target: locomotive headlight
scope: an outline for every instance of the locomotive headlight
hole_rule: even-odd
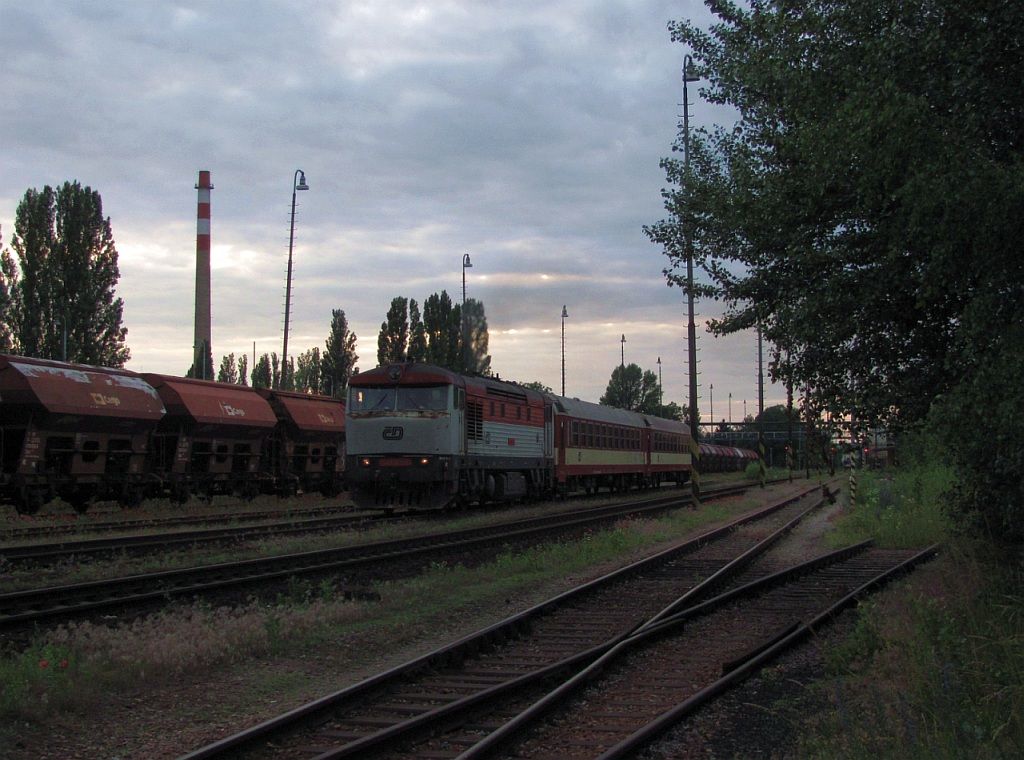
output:
[[[361,466],[365,467],[369,467],[371,464],[371,460],[368,458],[362,458],[360,461]]]
[[[419,464],[424,466],[429,465],[430,461],[429,457],[423,457],[419,459]]]

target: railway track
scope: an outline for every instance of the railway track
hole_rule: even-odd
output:
[[[311,507],[295,507],[275,509],[249,510],[239,512],[145,517],[129,516],[115,520],[94,520],[88,517],[77,516],[71,521],[49,522],[34,517],[32,525],[0,525],[0,537],[4,542],[45,540],[57,536],[74,536],[93,533],[104,533],[198,527],[211,525],[286,519],[291,520],[321,517],[353,512],[355,508],[351,504],[338,503]]]
[[[92,539],[63,541],[49,544],[0,545],[0,558],[11,564],[21,563],[50,564],[61,561],[117,553],[136,555],[170,550],[175,548],[227,543],[240,543],[272,536],[283,536],[342,530],[374,524],[378,525],[403,519],[380,512],[347,512],[328,516],[281,520],[257,524],[164,533],[152,533]]]
[[[868,542],[813,559],[741,586],[644,627],[615,646],[570,679],[475,742],[470,735],[464,748],[450,756],[465,760],[495,756],[498,751],[519,756],[610,760],[632,756],[695,710],[813,632],[871,590],[935,554],[937,546],[922,551],[873,549]]]
[[[679,606],[687,609],[745,571],[754,572],[756,561],[812,510],[821,505],[822,497],[808,503],[809,488],[799,496],[785,499],[539,605],[427,655],[187,755],[188,760],[236,755],[306,757],[422,756],[453,757],[491,731],[580,670],[649,625],[672,618]]]
[[[199,596],[282,582],[292,577],[344,576],[348,594],[363,594],[371,579],[408,575],[431,561],[471,556],[475,552],[484,558],[492,555],[496,546],[550,539],[554,535],[580,531],[614,521],[628,515],[651,514],[692,505],[690,493],[677,491],[675,495],[584,509],[453,532],[437,533],[411,538],[254,559],[0,594],[0,630],[15,631],[47,621],[60,621],[87,614],[160,606],[172,599]],[[714,492],[719,497],[743,490],[739,485]]]
[[[289,512],[286,519],[269,522],[192,530],[136,534],[89,539],[75,538],[49,543],[0,544],[0,559],[11,565],[26,563],[40,565],[112,554],[138,555],[165,551],[177,548],[228,543],[240,543],[273,536],[282,536],[341,530],[408,519],[410,513],[392,513],[386,510],[353,512],[350,508],[342,512],[336,506]],[[707,491],[706,497],[713,498],[744,491],[752,485],[739,483],[720,486]],[[164,528],[177,525],[210,524],[199,518],[182,518],[180,523],[171,518],[157,523],[152,527]],[[244,514],[250,521],[250,512],[217,518],[211,522],[237,522]],[[35,534],[22,534],[23,538],[48,536],[47,528]],[[262,517],[281,517],[278,512],[255,513]],[[125,523],[119,523],[121,531],[126,529]]]

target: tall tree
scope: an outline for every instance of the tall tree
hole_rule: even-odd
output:
[[[599,400],[600,404],[627,410],[654,414],[659,408],[659,391],[657,377],[653,371],[643,371],[639,365],[632,363],[624,366],[620,364],[614,368],[604,395]]]
[[[394,297],[386,317],[386,321],[382,323],[378,339],[378,365],[405,362],[410,329],[408,319],[408,300],[403,297]]]
[[[530,382],[521,383],[522,387],[538,391],[538,392],[550,394],[554,393],[551,387],[539,381],[528,381]]]
[[[12,312],[17,322],[13,331],[14,348],[22,354],[47,358],[62,358],[65,348],[68,361],[121,368],[131,355],[125,343],[127,330],[122,325],[123,300],[114,296],[119,277],[118,260],[109,218],[104,217],[99,193],[76,182],[66,182],[55,191],[47,185],[40,191],[29,189],[18,206],[12,245],[18,258],[20,278],[9,296],[16,304]]]
[[[409,339],[407,357],[408,361],[415,362],[425,362],[427,353],[427,341],[425,329],[418,304],[414,299],[409,299]]]
[[[322,365],[320,348],[314,347],[298,355],[296,370],[294,374],[294,390],[306,393],[319,393],[321,389],[321,369]]]
[[[234,353],[229,353],[223,357],[218,371],[217,382],[236,384],[238,383],[238,370]]]
[[[422,320],[416,300],[395,297],[378,336],[378,364],[406,361],[427,362],[459,372],[489,374],[491,358],[488,352],[489,337],[486,314],[482,302],[472,299],[467,300],[464,324],[461,306],[453,303],[446,291],[430,295],[424,303]]]
[[[238,378],[237,383],[244,386],[247,385],[248,357],[244,352],[238,356]]]
[[[459,321],[458,306],[453,306],[451,299],[444,289],[440,294],[435,293],[428,297],[424,303],[423,312],[424,329],[427,340],[426,361],[431,364],[454,369],[458,366],[458,348],[459,344],[458,331]]]
[[[483,303],[476,299],[467,299],[465,306],[465,336],[466,344],[464,354],[460,351],[460,359],[465,358],[464,371],[473,374],[485,375],[490,374],[491,358],[488,352],[489,337],[487,320]]]
[[[16,266],[9,250],[3,247],[2,234],[0,234],[0,351],[9,352],[14,349],[14,334],[18,321],[14,296],[17,292],[18,274]]]
[[[355,353],[356,335],[348,330],[348,325],[344,310],[340,309],[333,309],[331,326],[322,360],[322,371],[321,380],[323,393],[339,398],[345,398],[349,379],[360,370],[355,366],[359,356]]]
[[[670,24],[673,39],[690,46],[710,102],[734,108],[738,123],[691,136],[688,165],[677,157],[663,162],[671,186],[664,194],[669,217],[646,231],[669,255],[669,279],[682,285],[688,243],[728,311],[711,327],[722,334],[757,325],[786,358],[773,362],[772,373],[794,387],[812,387],[812,399],[839,419],[851,414],[866,424],[912,425],[929,418],[948,428],[947,445],[958,471],[960,511],[980,518],[992,536],[1024,542],[1024,481],[1019,476],[1021,458],[991,457],[991,441],[1000,440],[1000,450],[1024,450],[1024,434],[1012,416],[988,415],[984,426],[977,424],[977,409],[989,407],[995,387],[1006,391],[1009,406],[1024,408],[1024,387],[1018,382],[1024,317],[1024,261],[1018,246],[1024,235],[1024,100],[1018,93],[1024,74],[1024,5],[993,0],[822,0],[812,3],[708,3],[716,19],[708,32],[689,21]]]
[[[211,347],[205,340],[201,342],[197,355],[203,358],[203,364],[197,368],[194,364],[190,366],[185,375],[186,377],[207,380],[213,380],[214,376],[213,366],[214,367]]]
[[[281,360],[274,350],[270,355],[271,377],[271,388],[276,389],[281,388]]]
[[[273,377],[270,358],[269,354],[263,353],[256,362],[252,370],[251,379],[251,386],[254,388],[269,388],[273,387]]]

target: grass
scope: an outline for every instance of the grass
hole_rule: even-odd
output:
[[[97,580],[275,555],[336,548],[377,541],[400,539],[438,532],[453,531],[536,516],[553,509],[566,510],[580,505],[562,503],[498,510],[483,510],[439,518],[433,517],[390,525],[361,529],[282,536],[270,536],[240,545],[195,545],[165,552],[136,556],[116,553],[82,562],[73,557],[50,566],[36,567],[13,565],[5,568],[0,580],[0,593],[52,585],[60,585]],[[610,497],[590,503],[598,504],[619,499]],[[638,497],[650,497],[638,492]]]
[[[886,548],[905,548],[922,547],[947,540],[950,536],[951,528],[948,517],[944,511],[944,494],[953,484],[953,473],[942,464],[928,463],[901,470],[855,470],[856,500],[844,513],[829,540],[835,546],[844,546],[870,538],[874,539],[877,545]]]
[[[883,547],[913,547],[943,541],[940,558],[921,568],[895,588],[859,606],[851,634],[827,655],[828,678],[818,685],[831,709],[819,714],[803,737],[797,753],[800,757],[889,758],[1007,758],[1024,756],[1024,567],[1020,557],[995,556],[993,548],[954,535],[942,505],[942,495],[953,483],[948,469],[932,464],[916,464],[895,473],[858,473],[858,501],[840,520],[833,540],[840,545],[872,536]]]
[[[338,595],[332,583],[295,580],[274,603],[253,601],[235,608],[212,608],[201,603],[175,606],[129,624],[111,627],[86,622],[69,624],[42,636],[27,650],[0,658],[0,720],[43,721],[55,711],[87,711],[102,704],[110,695],[144,682],[153,688],[193,675],[300,652],[329,651],[334,658],[345,641],[357,649],[367,642],[387,641],[391,652],[416,639],[425,630],[475,615],[479,608],[557,585],[562,579],[587,574],[596,566],[620,563],[647,549],[753,508],[753,499],[732,500],[729,506],[710,504],[697,511],[681,510],[659,520],[622,520],[612,529],[590,532],[580,541],[550,543],[519,552],[504,552],[481,567],[438,564],[416,578],[378,584],[379,603],[351,602]]]

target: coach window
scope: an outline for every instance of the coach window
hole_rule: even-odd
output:
[[[522,408],[521,406],[516,406],[516,416],[517,420],[521,420]]]

